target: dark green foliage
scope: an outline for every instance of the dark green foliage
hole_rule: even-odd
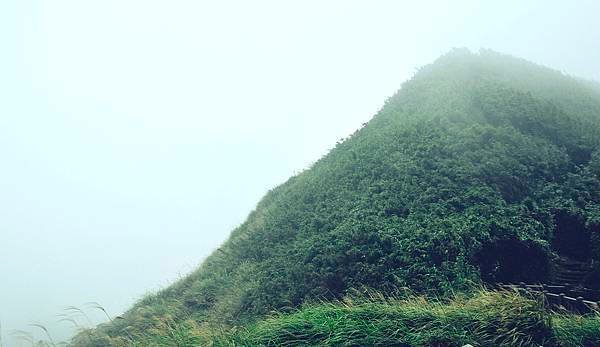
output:
[[[307,170],[269,192],[223,246],[206,259],[200,268],[183,280],[143,300],[124,315],[125,320],[99,328],[99,333],[111,336],[140,336],[167,316],[177,322],[189,320],[217,326],[234,326],[253,322],[272,310],[289,311],[309,299],[343,297],[349,289],[364,286],[383,291],[406,286],[418,292],[441,294],[458,291],[480,281],[545,281],[551,274],[550,262],[557,252],[572,256],[579,247],[588,247],[579,257],[600,260],[600,88],[592,83],[573,79],[556,72],[521,60],[487,51],[476,54],[458,49],[422,69],[396,93],[367,125],[350,136]]]
[[[480,265],[480,273],[483,280],[487,282],[518,283],[518,282],[535,283],[547,283],[549,278],[550,269],[547,259],[547,249],[536,242],[532,241],[522,241],[515,238],[511,239],[494,241],[484,245],[476,256],[475,261]]]

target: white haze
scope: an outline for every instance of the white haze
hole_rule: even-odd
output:
[[[4,345],[17,346],[8,332],[20,328],[44,337],[29,322],[46,323],[56,340],[66,340],[73,329],[56,317],[66,306],[98,301],[113,315],[119,314],[146,293],[157,290],[192,270],[240,224],[265,192],[326,153],[337,141],[367,121],[415,70],[453,47],[490,48],[590,79],[600,80],[600,27],[597,23],[600,1],[242,1],[4,0],[0,5],[0,317]],[[103,319],[97,312],[91,316],[97,323]]]

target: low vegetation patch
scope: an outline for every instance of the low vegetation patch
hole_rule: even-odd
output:
[[[554,315],[552,319],[554,335],[559,346],[571,347],[582,346],[600,346],[600,315],[584,317],[573,315]]]

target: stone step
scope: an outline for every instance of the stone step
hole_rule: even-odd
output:
[[[572,267],[574,268],[562,268],[558,271],[576,272],[587,272],[591,270],[588,268],[576,267]]]
[[[557,282],[569,283],[578,282],[586,278],[582,276],[556,276],[555,278],[554,276],[554,281]]]

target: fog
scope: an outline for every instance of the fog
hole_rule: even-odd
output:
[[[421,1],[418,5],[397,1],[212,1],[154,1],[8,0],[0,3],[0,220],[0,319],[3,346],[19,346],[11,331],[18,329],[33,332],[38,339],[45,336],[29,323],[44,323],[56,341],[67,339],[74,329],[69,322],[58,322],[66,306],[74,305],[88,311],[93,324],[107,319],[87,302],[100,302],[112,316],[118,315],[147,293],[159,290],[192,270],[240,224],[266,192],[324,155],[335,143],[367,121],[416,69],[454,47],[488,48],[546,65],[573,75],[600,81],[600,27],[597,23],[600,1],[495,1]]]

